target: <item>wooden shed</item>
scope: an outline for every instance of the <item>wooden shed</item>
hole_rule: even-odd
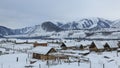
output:
[[[108,50],[117,50],[119,48],[118,43],[117,41],[107,41],[105,45],[106,46]]]
[[[49,47],[47,47],[38,46],[36,47],[32,50],[33,54],[33,58],[43,60],[51,60],[57,58],[54,56],[49,54],[51,53],[55,53],[57,51],[53,48]]]
[[[106,42],[104,46],[105,50],[107,51],[111,51],[111,49],[107,42]]]
[[[75,42],[67,42],[65,43],[64,43],[61,45],[62,49],[76,49],[76,47]]]
[[[87,50],[88,48],[88,46],[90,46],[92,42],[93,41],[79,41],[81,42],[76,42],[76,45],[77,49],[82,50]]]
[[[80,50],[84,50],[85,46],[84,48],[84,45],[81,44],[79,48]]]
[[[89,50],[92,51],[94,51],[99,52],[104,51],[104,44],[106,44],[102,41],[94,41],[94,43],[93,41],[89,47]]]
[[[67,49],[67,47],[63,42],[60,47],[63,49]]]

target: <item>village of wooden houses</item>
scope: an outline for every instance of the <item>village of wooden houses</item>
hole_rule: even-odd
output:
[[[29,40],[11,39],[1,39],[0,42],[0,68],[64,68],[62,67],[70,68],[74,68],[72,67],[79,68],[115,68],[120,68],[120,41],[116,40],[105,41],[93,40],[92,41],[84,40],[79,41],[77,40]]]

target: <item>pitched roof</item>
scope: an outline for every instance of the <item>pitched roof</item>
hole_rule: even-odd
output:
[[[94,41],[95,44],[98,49],[104,49],[105,41]]]
[[[63,44],[67,45],[65,46],[67,47],[71,47],[75,46],[75,42],[68,42]]]
[[[76,46],[80,46],[83,45],[84,46],[91,45],[92,41],[79,41],[81,42],[76,42]]]
[[[118,41],[107,41],[106,43],[112,48],[117,47],[118,47]]]
[[[44,54],[44,55],[48,53],[52,48],[53,47],[48,47],[39,46],[35,47],[32,51],[33,53]]]

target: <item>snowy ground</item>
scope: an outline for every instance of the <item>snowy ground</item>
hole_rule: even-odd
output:
[[[4,55],[0,56],[0,68],[25,68],[23,67],[27,64],[26,63],[27,54],[6,54],[8,55]],[[18,58],[18,63],[17,60],[17,56]]]
[[[34,66],[32,67],[34,68],[64,68],[62,67],[71,68],[75,68],[73,67],[78,68],[90,68],[91,65],[91,68],[104,68],[102,67],[107,68],[119,68],[120,64],[120,54],[119,52],[118,57],[116,51],[112,51],[114,52],[104,52],[100,54],[94,53],[89,54],[89,55],[83,57],[89,58],[90,62],[79,62],[81,63],[76,62],[72,63],[68,63],[62,62],[56,65],[46,65],[46,61],[41,61],[39,60],[35,63],[30,65]],[[26,65],[29,65],[29,63],[27,59],[28,57],[28,55],[23,53],[19,53],[21,54],[11,54],[1,55],[0,58],[0,68],[25,68]],[[17,60],[17,56],[18,58],[18,63]]]
[[[65,62],[61,60],[61,62],[56,61],[58,60],[54,61],[51,61],[50,63],[50,60],[48,66],[46,61],[36,60],[37,62],[33,64],[30,64],[29,60],[35,60],[30,58],[30,56],[28,59],[28,53],[26,52],[22,53],[24,52],[18,51],[17,53],[17,51],[14,53],[7,54],[1,55],[0,56],[0,68],[25,68],[25,66],[30,66],[28,65],[34,66],[31,68],[64,68],[62,67],[71,68],[120,68],[120,53],[117,53],[117,51],[102,52],[100,53],[92,52],[89,54],[85,56],[83,56],[76,54],[76,55],[81,57],[81,58],[79,59],[82,59],[79,64],[79,62],[73,62],[71,63]],[[30,46],[22,45],[14,45],[14,49],[28,49],[28,51],[30,47],[31,49],[31,44]],[[11,48],[12,51],[13,47],[13,44],[7,43],[6,42],[6,46],[4,43],[4,47],[7,48]],[[70,57],[70,61],[76,60],[76,58],[72,59]],[[82,61],[86,59],[87,59],[89,60],[87,61]],[[2,51],[2,48],[1,49]]]
[[[119,68],[120,66],[120,60],[119,62],[120,58],[120,54],[119,53],[117,57],[117,52],[115,51],[111,52],[104,52],[100,54],[94,53],[89,54],[89,55],[83,57],[89,58],[90,62],[83,62],[77,63],[79,62],[71,63],[64,63],[54,66],[49,67],[51,68],[64,68],[62,67],[71,68]]]

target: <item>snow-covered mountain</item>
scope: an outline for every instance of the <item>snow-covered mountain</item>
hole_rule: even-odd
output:
[[[65,24],[61,26],[61,28],[68,29],[95,29],[106,28],[110,28],[110,25],[113,23],[111,21],[100,18],[87,18],[85,19],[81,19],[80,21],[76,21]]]
[[[120,28],[120,20],[117,20],[112,23],[114,24],[111,24],[111,27],[114,28]]]
[[[56,26],[60,27],[64,25],[62,22],[58,22],[54,23]]]
[[[41,27],[45,30],[49,32],[53,31],[58,32],[64,29],[60,28],[56,25],[51,22],[45,22],[43,23],[42,23]]]
[[[0,26],[0,37],[8,35],[13,35],[14,34],[13,31],[9,28],[2,26]]]
[[[39,34],[47,32],[58,32],[62,30],[64,30],[60,28],[51,22],[48,21],[48,22],[41,23],[41,24],[29,27],[27,27],[19,29],[12,29],[2,26],[0,26],[0,36],[14,35],[20,35],[29,34],[27,35],[35,34]]]
[[[51,22],[50,21],[41,23],[41,24],[29,27],[22,28],[20,29],[16,29],[12,30],[12,29],[6,27],[0,26],[0,36],[15,35],[20,35],[35,36],[40,36],[45,35],[45,36],[50,33],[53,34],[52,32],[58,32],[62,31],[66,29],[68,30],[71,29],[69,30],[73,29],[77,30],[78,29],[84,29],[82,30],[86,29],[90,29],[94,31],[95,30],[99,30],[101,29],[102,31],[102,28],[118,27],[119,27],[120,23],[119,23],[120,21],[114,21],[116,22],[111,21],[101,18],[85,18],[78,21],[76,21],[70,22],[65,24],[60,22],[55,23]]]
[[[45,32],[52,32],[53,31],[58,32],[62,30],[62,29],[58,27],[54,24],[51,22],[44,22],[44,23],[30,27],[26,27],[21,29],[18,29],[14,30],[14,33],[17,34],[30,34],[28,35],[35,34],[39,34]]]
[[[14,34],[18,35],[19,34],[27,34],[33,31],[34,27],[24,27],[26,28],[17,29],[13,30]]]

